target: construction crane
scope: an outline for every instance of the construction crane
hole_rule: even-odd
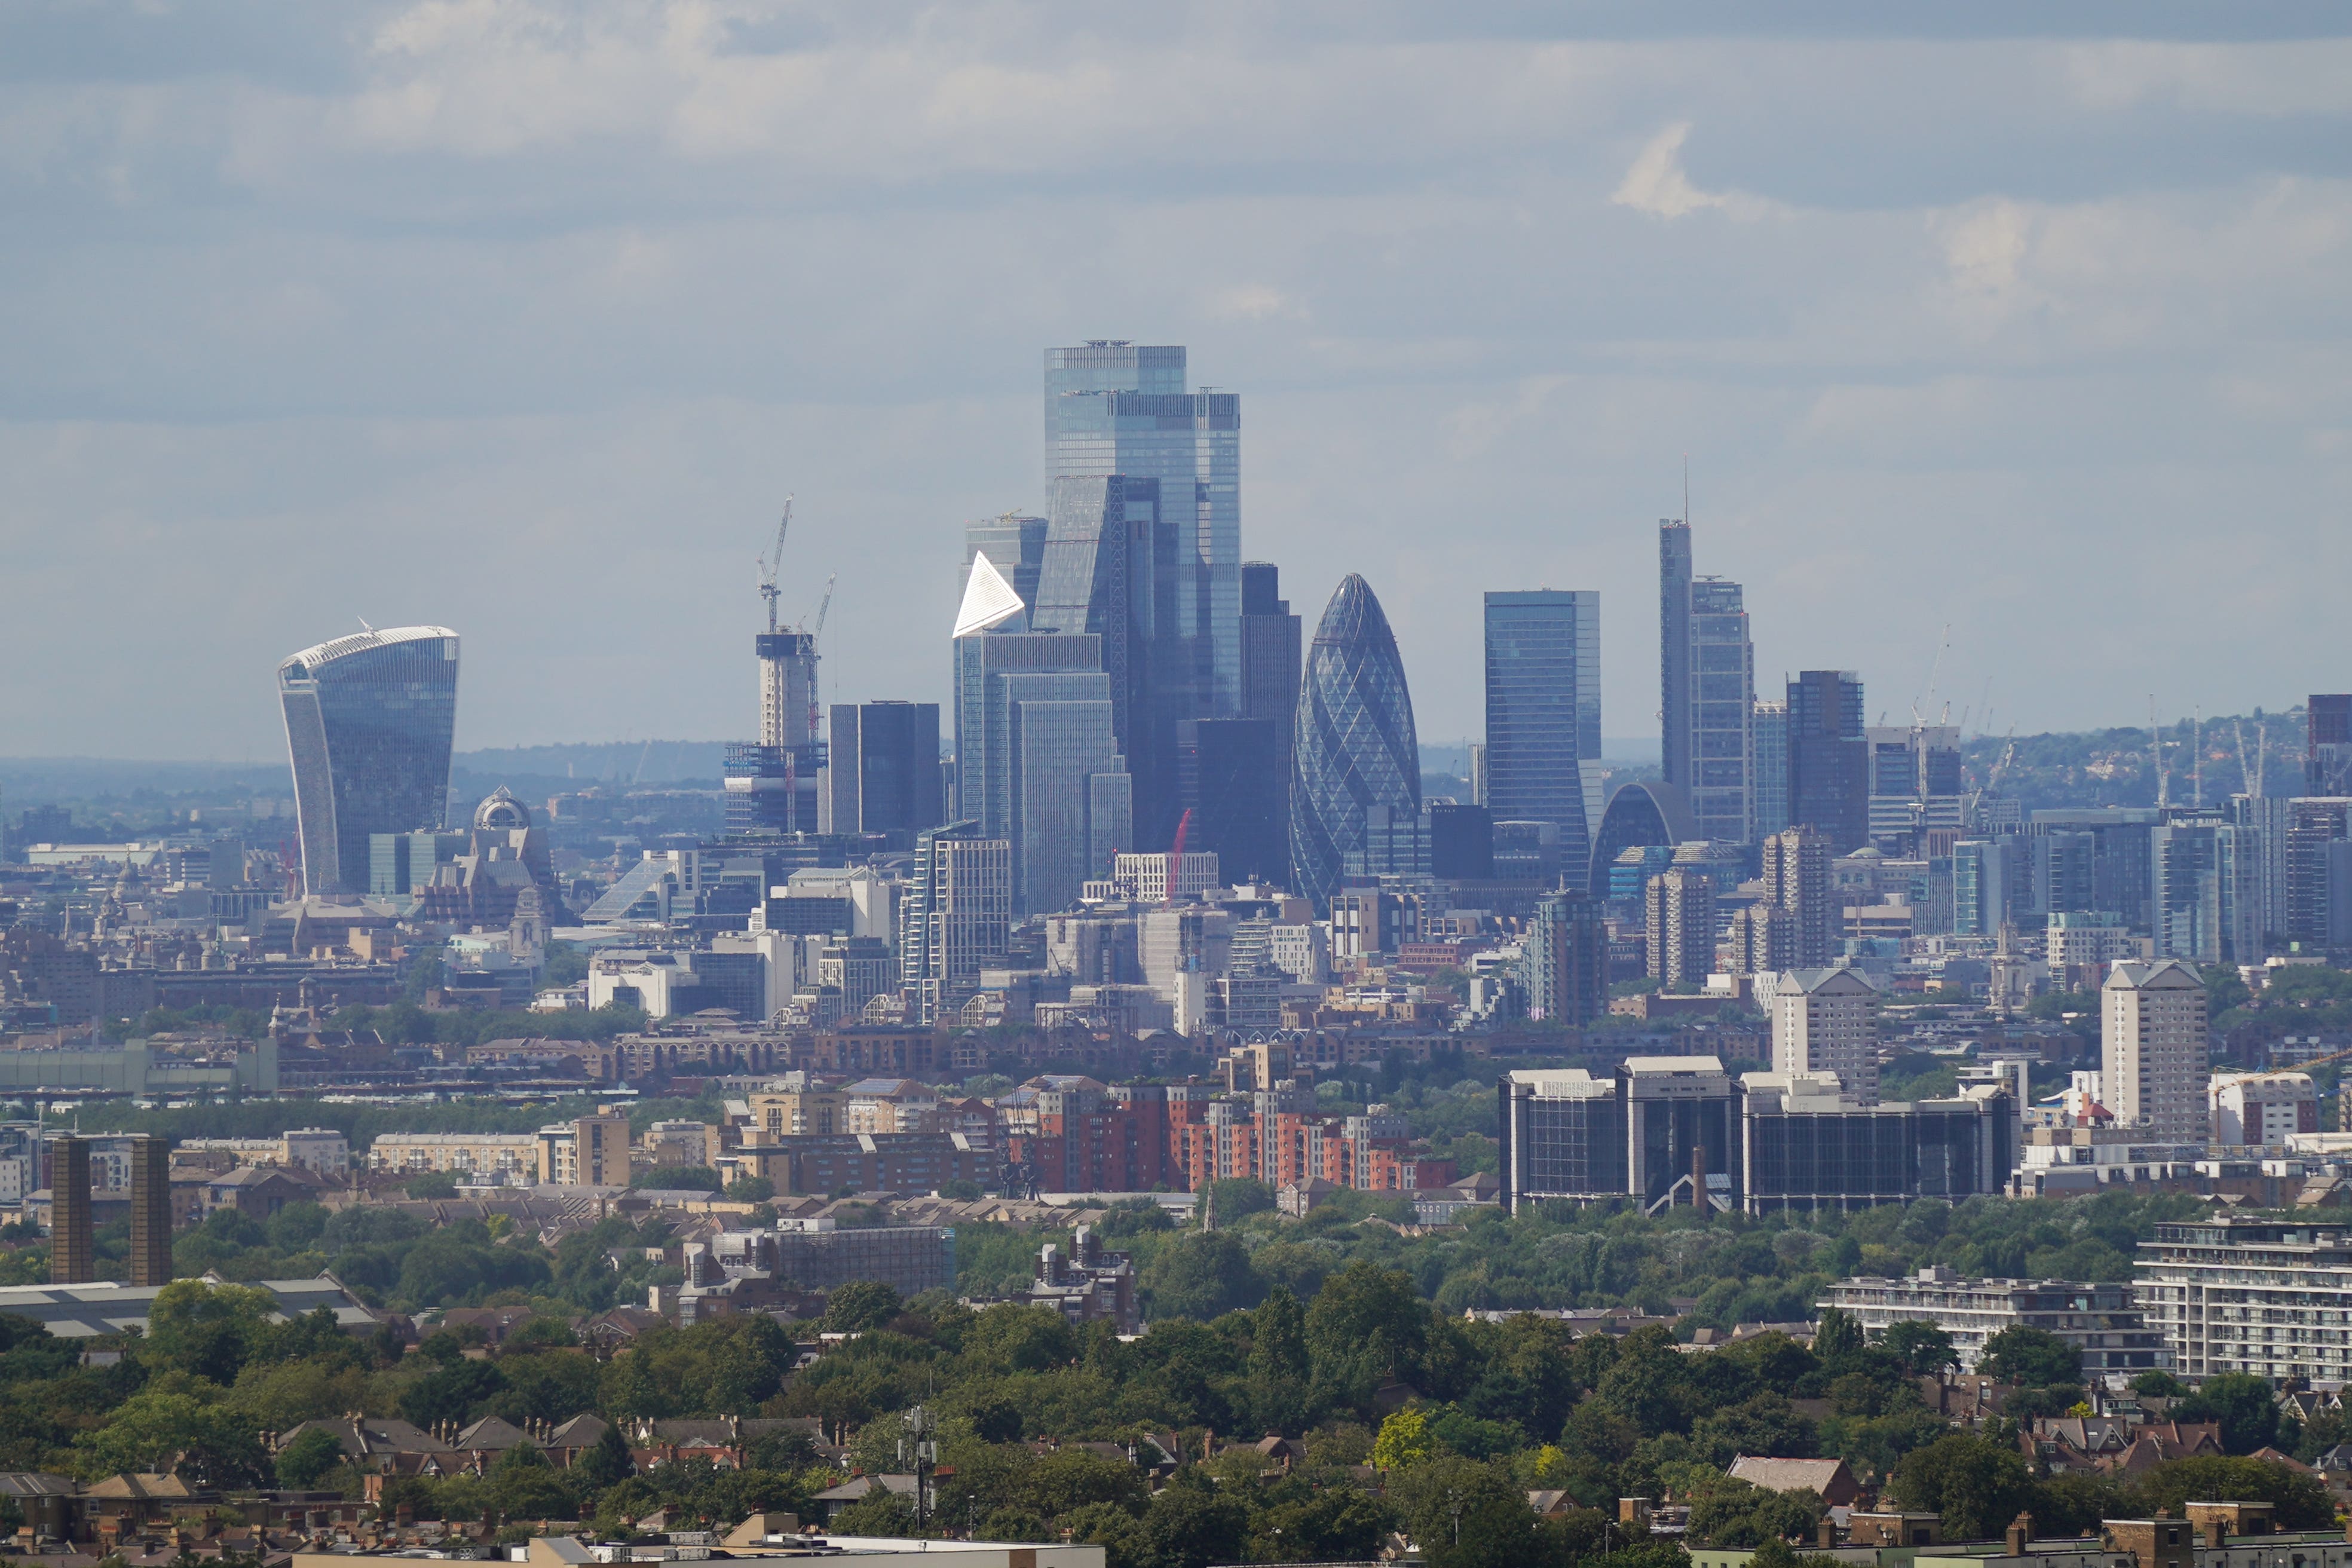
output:
[[[1937,682],[1942,660],[1950,645],[1950,623],[1946,623],[1937,649],[1932,660],[1925,695],[1912,703],[1912,716],[1915,728],[1924,727],[1923,706],[1931,706],[1934,700]],[[1948,702],[1945,716],[1948,719]]]
[[[814,618],[814,623],[808,632],[808,644],[812,663],[809,682],[809,708],[808,732],[811,737],[816,737],[821,731],[821,715],[818,689],[814,665],[817,651],[817,643],[825,621],[837,576],[836,573],[830,575]]]
[[[787,495],[772,554],[761,556],[759,560],[761,594],[766,602],[768,629],[771,634],[778,630],[777,605],[780,593],[778,581],[792,512],[793,496]]]
[[[2004,751],[1990,772],[1980,794],[1990,796],[1996,788],[2000,778],[2013,761],[2015,750],[2014,731],[2015,724],[2013,721],[2007,734]]]

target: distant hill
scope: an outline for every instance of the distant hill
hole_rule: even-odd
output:
[[[2155,805],[2158,795],[2154,738],[2144,727],[2016,736],[2014,755],[1998,777],[1997,793],[2018,799],[2026,809]],[[2305,730],[2302,706],[2281,713],[2255,710],[2252,715],[2179,720],[2162,728],[2163,766],[2172,805],[2190,805],[2200,795],[2210,805],[2247,791],[2250,766],[2258,762],[2265,771],[2264,789],[2270,794],[2296,793],[2301,786]],[[2011,744],[2010,737],[1987,734],[1963,741],[1964,771],[1969,788],[1987,787]]]

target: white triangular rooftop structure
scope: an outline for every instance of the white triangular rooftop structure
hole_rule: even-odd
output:
[[[975,554],[952,636],[958,638],[987,630],[1024,613],[1024,601],[985,554]]]

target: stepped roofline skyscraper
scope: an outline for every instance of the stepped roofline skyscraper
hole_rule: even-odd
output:
[[[1160,516],[1173,525],[1174,556],[1167,564],[1172,612],[1160,634],[1182,645],[1202,699],[1201,709],[1174,718],[1239,716],[1243,710],[1241,638],[1241,537],[1238,459],[1239,397],[1232,393],[1187,392],[1184,348],[1098,340],[1045,352],[1045,479],[1117,475],[1160,481]]]
[[[1339,585],[1318,625],[1307,658],[1297,717],[1290,809],[1291,868],[1297,889],[1325,908],[1339,887],[1349,853],[1363,849],[1367,813],[1375,806],[1419,813],[1421,803],[1418,742],[1407,681],[1391,630],[1374,594],[1361,576],[1351,574]]]
[[[440,828],[445,819],[451,769],[459,653],[458,635],[442,626],[420,626],[362,632],[308,647],[280,663],[278,679],[292,769],[306,894],[364,893],[370,886],[371,835]]]

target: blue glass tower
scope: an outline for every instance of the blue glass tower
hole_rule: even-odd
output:
[[[1496,820],[1552,822],[1559,827],[1564,886],[1580,889],[1586,885],[1592,835],[1601,823],[1601,706],[1598,593],[1542,590],[1487,593],[1485,597],[1485,626],[1487,807]]]
[[[293,774],[305,892],[310,894],[365,893],[371,886],[371,836],[442,827],[451,770],[459,647],[457,633],[438,626],[412,626],[344,637],[304,650],[281,662],[278,676]]]
[[[1324,909],[1340,885],[1348,856],[1364,848],[1366,813],[1373,807],[1401,808],[1417,815],[1421,803],[1418,742],[1406,679],[1391,628],[1372,591],[1360,575],[1350,574],[1339,585],[1318,626],[1302,682],[1297,720],[1290,808],[1292,876],[1298,889]]]
[[[1174,614],[1160,630],[1182,645],[1204,699],[1200,711],[1178,717],[1229,717],[1242,715],[1241,563],[1238,470],[1239,398],[1231,393],[1187,392],[1185,351],[1181,345],[1142,346],[1118,341],[1093,341],[1080,346],[1047,350],[1045,367],[1046,479],[1118,475],[1160,481],[1162,518],[1175,525]]]

